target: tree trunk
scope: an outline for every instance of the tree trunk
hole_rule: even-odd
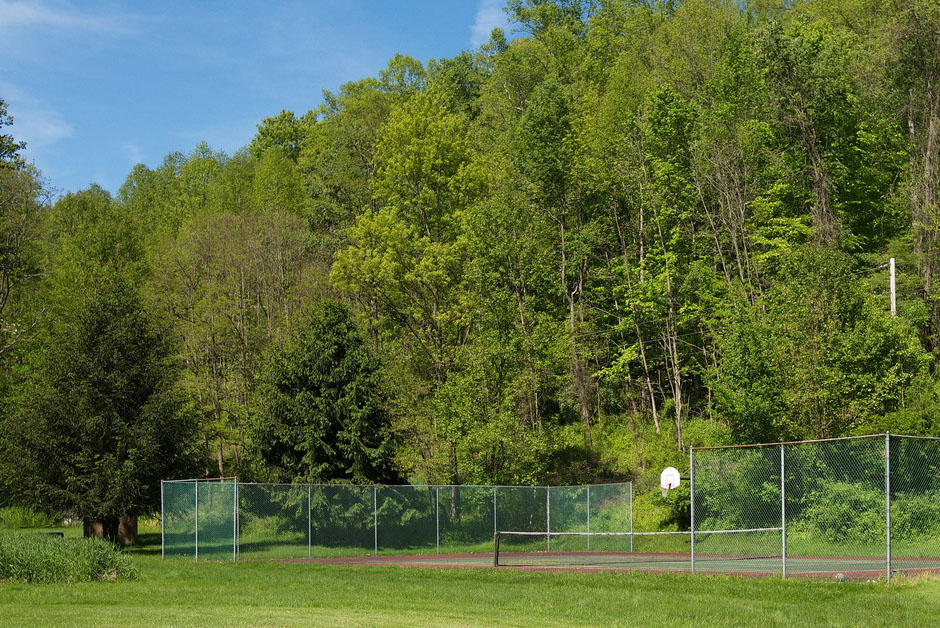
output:
[[[87,538],[101,538],[121,546],[130,546],[136,544],[138,529],[138,523],[137,516],[124,515],[126,516],[113,516],[94,519],[83,519],[83,536]]]

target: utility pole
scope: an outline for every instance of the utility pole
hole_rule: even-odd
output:
[[[897,316],[896,307],[896,289],[895,266],[895,258],[891,257],[889,262],[890,270],[890,311],[892,316]]]

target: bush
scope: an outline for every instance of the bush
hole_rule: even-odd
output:
[[[883,539],[885,535],[885,509],[884,494],[876,488],[859,483],[832,482],[823,490],[813,495],[806,501],[812,504],[803,511],[800,522],[794,527],[814,530],[828,541],[840,543],[870,541],[874,539]]]
[[[34,511],[28,508],[19,506],[12,506],[0,509],[0,528],[33,528],[52,527],[56,525],[56,520],[52,517],[48,515]]]
[[[69,539],[49,535],[17,533],[0,535],[0,581],[31,583],[65,583],[125,579],[136,579],[137,571],[129,557],[120,551],[111,543],[98,539],[87,538]]]
[[[892,499],[891,526],[892,537],[898,540],[912,541],[922,539],[929,541],[936,537],[940,524],[937,514],[937,501],[940,497],[936,491],[929,491],[921,494],[899,494]]]

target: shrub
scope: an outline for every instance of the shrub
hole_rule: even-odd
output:
[[[106,540],[87,538],[68,539],[49,535],[18,533],[0,535],[0,581],[31,583],[81,582],[123,579],[136,579],[137,571],[129,557]]]
[[[34,511],[28,508],[19,506],[12,506],[0,509],[0,528],[38,528],[55,526],[57,522],[54,518],[48,515]]]
[[[935,537],[940,527],[940,522],[937,515],[937,501],[940,497],[935,490],[919,494],[899,494],[892,499],[891,526],[892,537],[900,540],[911,541],[921,539],[928,541]]]
[[[827,485],[825,489],[813,495],[807,502],[813,504],[804,510],[801,516],[802,521],[796,527],[814,530],[830,542],[843,543],[853,541],[869,541],[873,539],[883,539],[885,535],[885,506],[883,493],[873,487],[858,483],[832,482]]]

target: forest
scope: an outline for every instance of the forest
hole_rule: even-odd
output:
[[[885,431],[935,435],[940,395],[940,7],[934,0],[509,0],[506,10],[517,32],[494,30],[487,44],[448,59],[392,58],[378,76],[352,79],[302,112],[281,111],[261,120],[249,145],[229,156],[204,144],[168,155],[156,168],[137,164],[114,195],[95,185],[63,195],[49,189],[36,165],[24,163],[14,121],[0,100],[0,501],[98,517],[152,510],[161,478],[237,476],[244,480],[474,484],[556,484],[633,479],[688,460],[688,446],[818,438]],[[897,312],[890,312],[888,259],[897,260]]]

